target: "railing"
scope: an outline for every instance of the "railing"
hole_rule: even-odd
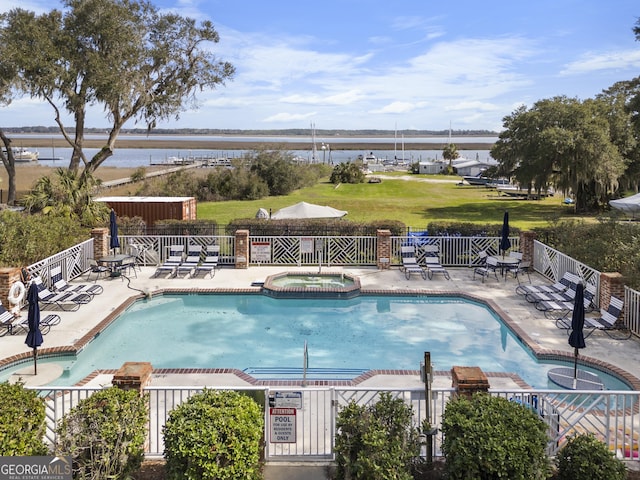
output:
[[[625,286],[624,313],[624,321],[626,326],[636,335],[640,336],[640,292]]]
[[[500,237],[430,237],[401,236],[401,237],[391,237],[391,249],[394,255],[391,261],[392,265],[401,265],[402,261],[400,257],[401,247],[408,245],[416,247],[417,259],[420,261],[425,254],[421,247],[428,245],[437,245],[439,250],[439,255],[442,265],[450,267],[470,267],[477,264],[481,261],[478,255],[479,251],[484,251],[490,256],[499,254]],[[520,250],[520,241],[519,237],[511,237],[511,248],[514,250]]]
[[[220,245],[219,265],[231,265],[235,264],[235,237],[231,236],[186,236],[182,235],[170,236],[165,235],[151,236],[146,235],[134,236],[119,236],[121,250],[126,251],[129,245],[135,245],[140,253],[139,261],[144,265],[159,265],[167,259],[170,245],[182,245],[186,250],[189,245],[198,245],[202,246],[213,245]]]
[[[586,283],[590,283],[595,285],[599,292],[600,282],[600,272],[538,241],[534,241],[533,266],[536,271],[546,277],[554,281],[558,281],[563,276],[565,272],[571,272],[576,274]]]
[[[378,401],[382,392],[387,392],[395,399],[399,398],[412,407],[414,427],[419,427],[426,416],[425,390],[421,388],[386,388],[312,387],[297,388],[213,387],[207,389],[243,391],[263,405],[265,413],[265,459],[269,461],[334,459],[334,443],[337,413],[352,401],[360,405],[369,405]],[[592,433],[623,459],[638,461],[640,425],[640,392],[616,391],[509,390],[490,390],[491,395],[503,397],[523,405],[538,414],[548,426],[549,441],[547,451],[549,455],[554,456],[568,437],[575,434]],[[146,454],[150,456],[161,456],[164,450],[163,427],[172,410],[195,394],[202,391],[205,387],[147,387],[144,392],[149,395],[148,440]],[[62,387],[37,390],[46,403],[46,441],[51,444],[55,443],[56,437],[55,429],[59,422],[71,409],[98,389],[82,387]],[[293,392],[299,396],[299,408],[295,408],[295,441],[283,443],[271,438],[270,407],[276,406],[277,394]],[[441,456],[442,435],[441,428],[442,415],[454,390],[450,388],[433,388],[430,410],[430,425],[439,431],[433,439],[433,455]]]
[[[45,281],[49,279],[51,269],[55,267],[61,267],[63,278],[68,279],[75,278],[88,270],[88,259],[93,257],[93,238],[85,241],[31,265],[27,267],[31,275],[41,276]]]

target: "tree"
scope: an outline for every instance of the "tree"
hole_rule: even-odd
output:
[[[107,222],[109,210],[106,204],[101,202],[93,202],[92,195],[99,183],[89,173],[82,180],[74,171],[58,168],[54,178],[43,177],[38,180],[32,190],[23,199],[24,206],[29,213],[41,212],[48,215],[57,216],[62,216],[74,219],[84,226],[88,227]]]
[[[575,195],[575,207],[577,212],[594,211],[607,204],[611,194],[617,188],[619,179],[626,169],[624,154],[613,140],[623,138],[612,132],[615,125],[621,125],[617,115],[623,115],[603,101],[590,99],[583,102],[565,97],[557,97],[536,102],[530,110],[521,106],[503,120],[505,128],[491,151],[491,155],[499,161],[500,172],[512,174],[521,185],[526,185],[529,190],[535,188],[538,192],[553,183],[558,190]]]
[[[157,122],[178,117],[180,113],[195,104],[195,94],[198,90],[214,88],[233,76],[235,70],[231,64],[217,60],[209,45],[220,40],[210,20],[204,21],[199,25],[192,19],[171,13],[160,13],[156,7],[144,0],[64,0],[65,12],[55,10],[39,16],[22,9],[14,9],[0,17],[0,58],[12,58],[20,79],[19,90],[31,96],[44,100],[53,108],[56,122],[65,139],[73,149],[69,169],[77,173],[81,161],[85,167],[82,176],[93,173],[113,152],[118,135],[127,121],[144,122],[148,130],[154,128]],[[86,157],[83,148],[87,107],[103,106],[111,124],[105,144],[89,161]],[[64,110],[74,117],[73,135],[66,129],[61,115]]]
[[[330,178],[330,182],[334,184],[343,183],[350,183],[352,184],[363,183],[365,178],[365,174],[359,166],[354,163],[347,162],[337,164],[333,169]]]
[[[459,158],[459,154],[456,145],[450,142],[443,150],[443,158],[448,161],[448,174],[453,174],[453,168],[452,164],[453,160]]]

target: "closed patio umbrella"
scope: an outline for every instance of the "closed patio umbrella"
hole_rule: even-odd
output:
[[[118,231],[117,218],[115,211],[111,208],[110,217],[109,231],[110,237],[110,249],[114,251],[115,254],[115,249],[120,247],[118,235]]]
[[[40,329],[40,314],[38,292],[37,284],[33,281],[29,287],[27,299],[29,304],[27,321],[28,319],[28,331],[25,343],[33,349],[34,367],[34,375],[37,375],[37,349],[43,342],[43,338]]]
[[[511,242],[509,238],[509,216],[508,211],[505,211],[503,219],[503,223],[499,248],[504,256],[506,251],[510,249],[511,245]]]
[[[569,345],[574,346],[574,389],[577,382],[577,363],[579,350],[586,347],[583,330],[585,317],[584,300],[584,287],[581,282],[577,284],[571,323],[571,333],[568,340]]]

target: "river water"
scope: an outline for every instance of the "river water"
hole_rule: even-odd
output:
[[[130,140],[174,140],[182,142],[193,140],[196,147],[198,141],[206,140],[211,141],[258,142],[286,144],[294,142],[298,143],[309,141],[309,150],[291,150],[292,155],[318,163],[334,164],[356,160],[359,155],[365,156],[371,153],[377,158],[383,160],[404,159],[409,163],[442,159],[442,149],[431,149],[433,144],[442,143],[443,147],[451,141],[459,146],[459,151],[462,157],[484,161],[491,160],[489,150],[464,150],[464,143],[494,143],[498,137],[457,137],[450,139],[446,137],[413,137],[404,140],[413,144],[425,143],[425,149],[415,150],[403,150],[401,140],[390,137],[345,137],[333,136],[329,138],[316,138],[316,151],[314,156],[312,149],[312,141],[299,136],[234,136],[158,135],[149,137],[142,135],[127,135],[120,137]],[[104,166],[127,168],[164,164],[172,164],[173,158],[196,157],[221,158],[240,158],[251,151],[241,149],[227,150],[184,148],[167,149],[167,148],[116,148],[113,155],[104,162]],[[29,135],[13,135],[25,148],[38,151],[40,155],[39,165],[66,167],[72,152],[71,148],[46,148],[30,149],[28,143]],[[370,145],[366,150],[340,150],[340,143],[360,143]],[[376,144],[398,143],[394,150],[386,150],[376,149]],[[84,148],[85,154],[90,159],[100,149]],[[104,138],[96,135],[88,135],[87,138]]]

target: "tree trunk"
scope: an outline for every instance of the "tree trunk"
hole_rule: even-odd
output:
[[[0,138],[6,150],[0,152],[0,157],[8,175],[8,186],[7,199],[6,203],[9,205],[15,205],[16,195],[16,184],[15,159],[11,147],[11,140],[5,135],[3,130],[0,128]]]

